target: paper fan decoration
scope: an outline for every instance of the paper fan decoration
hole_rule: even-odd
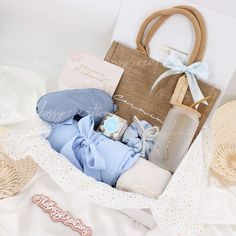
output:
[[[32,177],[35,173],[37,169],[37,166],[35,162],[29,157],[28,157],[15,161],[9,158],[5,153],[1,152],[0,153],[0,199],[5,198],[11,196],[15,194],[22,189],[22,188]]]
[[[213,133],[213,137],[215,145],[213,156],[212,169],[227,180],[236,182],[236,100],[231,102],[227,103],[219,108],[215,113],[211,122]]]

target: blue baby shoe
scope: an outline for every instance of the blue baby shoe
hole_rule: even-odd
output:
[[[36,110],[40,118],[45,121],[52,124],[55,123],[60,123],[65,121],[76,116],[83,117],[88,115],[92,115],[96,126],[99,124],[107,112],[115,112],[116,108],[110,95],[105,92],[101,90],[95,89],[71,89],[73,90],[56,91],[58,92],[49,93],[41,97],[38,102]]]

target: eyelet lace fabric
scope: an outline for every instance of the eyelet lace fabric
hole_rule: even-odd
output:
[[[98,182],[92,178],[87,176],[75,167],[64,157],[53,150],[48,142],[45,138],[50,132],[50,126],[36,117],[31,122],[20,127],[9,130],[0,136],[0,141],[5,151],[11,158],[16,159],[31,156],[51,177],[64,191],[80,198],[83,198],[101,206],[117,209],[151,209],[154,218],[158,225],[168,230],[174,236],[202,236],[203,222],[201,222],[201,210],[205,197],[205,189],[207,185],[207,177],[211,154],[211,137],[210,133],[207,129],[200,133],[200,134],[193,144],[169,183],[165,191],[157,200],[148,198],[137,194],[120,191],[100,182]]]

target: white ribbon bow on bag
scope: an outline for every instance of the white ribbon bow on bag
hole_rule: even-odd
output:
[[[171,53],[166,59],[163,64],[163,66],[169,69],[170,70],[168,70],[162,74],[160,76],[155,82],[152,87],[152,91],[156,86],[162,79],[163,79],[169,76],[179,74],[185,73],[188,83],[194,102],[195,103],[203,99],[204,97],[198,85],[198,83],[196,77],[200,78],[204,80],[207,80],[209,73],[208,65],[202,61],[194,63],[188,66],[184,65],[180,58],[178,57],[173,53]],[[207,105],[209,104],[205,101],[203,103]]]

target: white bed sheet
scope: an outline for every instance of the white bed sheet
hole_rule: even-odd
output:
[[[80,219],[88,226],[92,228],[94,236],[143,236],[147,234],[148,229],[118,211],[97,206],[73,197],[63,192],[50,178],[46,173],[39,169],[38,171],[32,180],[20,193],[15,196],[1,200],[0,201],[0,236],[50,236],[54,235],[61,236],[79,236],[78,232],[73,231],[68,227],[60,223],[51,221],[49,215],[31,202],[31,199],[34,194],[42,194],[46,195],[56,202],[61,209],[68,210],[75,218]]]

